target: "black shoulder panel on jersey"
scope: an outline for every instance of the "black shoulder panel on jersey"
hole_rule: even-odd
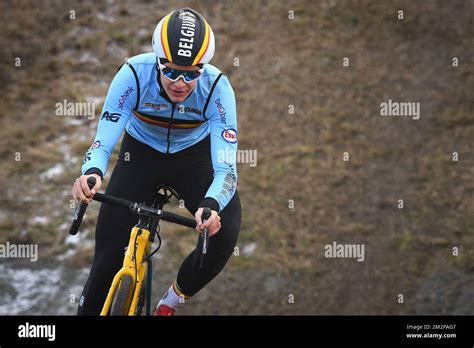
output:
[[[137,98],[136,105],[134,110],[137,110],[139,105],[140,97],[140,86],[138,76],[135,69],[134,68],[129,62],[124,63],[127,64],[129,66],[133,73],[135,77],[137,88]]]
[[[212,86],[209,94],[206,101],[203,111],[203,116],[207,121],[208,119],[206,116],[206,111],[211,98],[214,90],[219,80],[223,75],[221,72],[217,77]]]

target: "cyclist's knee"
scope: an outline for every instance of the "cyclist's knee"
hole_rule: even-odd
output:
[[[234,209],[225,211],[221,216],[221,228],[215,238],[219,241],[220,246],[222,250],[226,250],[228,253],[232,252],[237,242],[240,231],[241,224],[240,211],[240,206],[238,207],[234,207]]]
[[[239,232],[238,226],[234,224],[224,224],[219,232],[215,236],[210,239],[209,246],[209,256],[212,262],[210,262],[210,266],[216,269],[211,273],[218,273],[225,265],[234,252],[237,243]]]
[[[239,232],[238,226],[234,224],[229,224],[227,225],[223,225],[218,233],[222,234],[218,238],[219,242],[216,244],[219,244],[219,250],[223,251],[226,254],[230,254],[233,252],[238,240]]]

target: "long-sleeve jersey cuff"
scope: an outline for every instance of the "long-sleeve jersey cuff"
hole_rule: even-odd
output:
[[[102,181],[104,176],[102,172],[99,168],[93,167],[89,169],[83,174],[85,175],[96,174],[100,176]]]
[[[199,208],[204,207],[204,208],[207,207],[211,209],[212,210],[219,212],[219,205],[217,201],[214,198],[210,197],[205,197],[201,202],[199,206]]]

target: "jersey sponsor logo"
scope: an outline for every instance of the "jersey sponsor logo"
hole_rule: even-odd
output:
[[[106,121],[110,121],[116,123],[120,119],[121,115],[120,113],[110,113],[107,111],[105,111],[102,116],[100,120],[105,119]]]
[[[201,115],[202,115],[202,111],[198,109],[193,108],[188,106],[180,105],[178,108],[179,112],[182,113],[195,113]]]
[[[222,105],[219,97],[216,101],[215,99],[215,103],[217,107],[218,112],[219,112],[221,123],[226,124],[226,113],[225,109]]]
[[[233,194],[235,191],[237,183],[237,177],[235,169],[233,164],[231,163],[225,162],[229,169],[225,176],[223,185],[218,195],[218,200],[224,201],[228,196]]]
[[[225,129],[221,134],[223,139],[230,143],[236,143],[237,141],[237,132],[235,129],[229,128],[227,129]]]
[[[167,109],[168,107],[168,105],[166,104],[160,104],[148,103],[144,103],[145,107],[149,107],[156,111],[162,110],[163,109]]]
[[[98,139],[97,141],[96,141],[91,145],[90,150],[92,150],[96,149],[100,147],[101,143]]]
[[[185,11],[182,11],[179,16],[181,20],[181,32],[180,30],[181,35],[179,39],[179,45],[178,43],[179,48],[177,54],[184,57],[191,57],[193,47],[195,32],[195,27],[196,19],[193,13]]]
[[[89,151],[87,151],[84,157],[84,159],[82,163],[83,164],[84,164],[89,161],[91,160],[91,152]]]
[[[124,105],[126,100],[127,100],[129,96],[134,90],[131,86],[130,86],[120,98],[119,101],[118,108],[121,110],[123,110]]]

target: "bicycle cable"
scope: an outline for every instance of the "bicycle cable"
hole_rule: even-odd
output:
[[[137,234],[136,235],[134,243],[134,255],[135,273],[135,279],[137,284],[139,282],[138,278],[137,261],[136,252],[137,250],[136,245],[138,236],[141,234],[142,229],[144,226],[146,222],[144,222],[139,226],[139,230]]]
[[[158,225],[156,233],[157,238],[158,236],[158,241],[159,241],[158,245],[155,250],[148,255],[146,259],[147,261],[160,249],[162,242],[161,237],[159,233],[160,233],[161,227],[162,226]]]

